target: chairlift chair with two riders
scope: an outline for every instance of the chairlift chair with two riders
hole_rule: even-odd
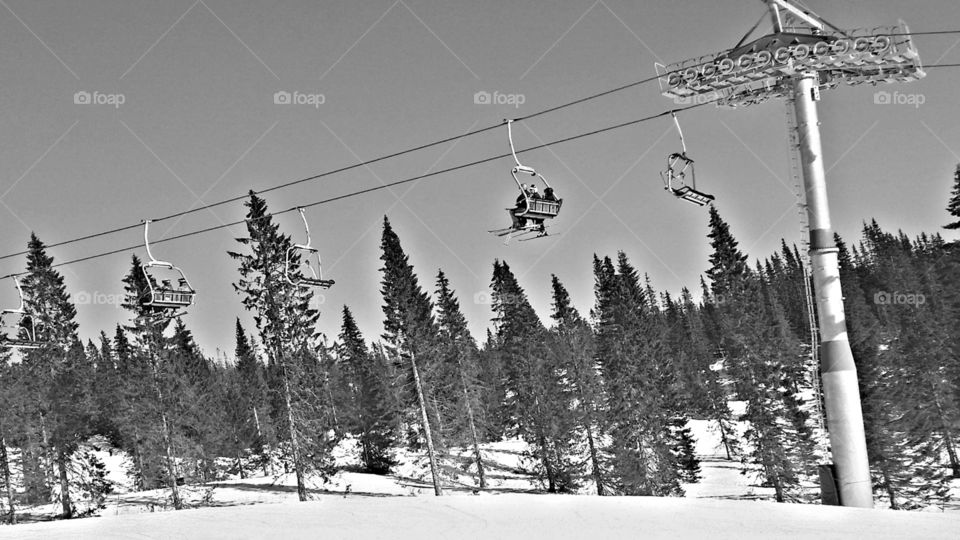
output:
[[[664,189],[670,192],[679,199],[687,201],[700,206],[706,206],[715,200],[714,196],[698,190],[696,184],[694,161],[688,157],[683,134],[675,112],[670,112],[680,138],[682,152],[670,154],[667,159],[667,170],[660,172],[664,183]]]
[[[0,324],[3,328],[12,330],[12,338],[4,333],[0,336],[0,347],[15,349],[36,349],[42,347],[45,343],[37,339],[36,326],[33,315],[28,312],[26,308],[24,295],[17,274],[11,276],[18,293],[20,302],[19,307],[0,310]],[[17,319],[15,323],[9,322],[13,318]]]
[[[304,208],[299,206],[298,210],[304,225],[306,236],[306,244],[295,244],[287,250],[285,262],[285,278],[292,285],[305,288],[316,287],[326,289],[335,284],[335,280],[324,279],[322,273],[322,267],[319,250],[311,245],[312,241],[309,226],[305,214]],[[311,261],[316,256],[316,265]]]
[[[512,137],[512,120],[505,120],[507,127],[509,144],[515,164],[511,170],[511,174],[520,193],[517,199],[517,206],[506,209],[511,218],[511,227],[492,231],[496,236],[506,236],[525,235],[531,233],[537,233],[532,239],[547,236],[545,221],[557,216],[563,201],[554,195],[553,188],[546,179],[533,168],[520,163],[516,153]],[[521,183],[517,173],[539,178],[545,187],[543,196],[539,195],[533,182],[530,186]]]
[[[147,284],[147,289],[141,297],[139,303],[149,315],[148,317],[155,323],[167,321],[185,314],[185,309],[194,303],[196,292],[190,284],[182,270],[171,263],[155,259],[152,254],[149,242],[149,226],[150,220],[144,220],[144,239],[145,247],[149,261],[143,263],[141,267]]]

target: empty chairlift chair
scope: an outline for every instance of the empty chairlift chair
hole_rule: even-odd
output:
[[[685,143],[681,129],[675,113],[671,113],[680,137],[682,152],[670,154],[667,159],[667,169],[660,173],[664,183],[664,188],[678,198],[700,206],[706,206],[715,200],[714,196],[698,190],[696,184],[694,161],[687,156]]]
[[[286,251],[285,271],[286,280],[291,284],[298,287],[315,287],[327,289],[335,284],[335,280],[324,279],[322,273],[322,262],[319,255],[319,250],[311,245],[312,240],[308,223],[305,216],[304,208],[298,208],[306,233],[307,239],[306,244],[295,244]],[[312,263],[315,256],[316,264]]]

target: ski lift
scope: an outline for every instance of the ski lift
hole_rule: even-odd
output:
[[[24,295],[17,276],[10,276],[13,280],[19,296],[20,304],[18,308],[4,309],[0,313],[0,326],[15,330],[14,337],[9,337],[5,334],[0,335],[0,347],[20,349],[37,349],[45,344],[37,340],[34,318],[26,311]],[[8,314],[18,318],[15,324],[6,323]]]
[[[147,285],[147,290],[140,300],[140,305],[149,311],[160,316],[160,320],[169,320],[184,314],[185,312],[176,313],[176,311],[187,307],[193,304],[196,293],[188,281],[182,270],[168,262],[156,260],[152,254],[149,243],[149,226],[150,220],[144,220],[144,239],[145,247],[149,260],[142,265],[142,269]]]
[[[287,250],[285,264],[285,277],[290,284],[299,287],[318,287],[326,289],[335,284],[335,280],[323,279],[321,261],[318,249],[311,246],[311,237],[308,223],[305,214],[304,207],[297,208],[303,221],[307,239],[306,244],[295,244]],[[296,268],[294,254],[299,254],[303,256],[301,268]],[[316,253],[316,269],[309,259]],[[303,265],[310,271],[308,276],[303,271]]]
[[[531,167],[525,166],[520,163],[517,157],[512,137],[512,120],[506,120],[510,149],[516,165],[510,171],[520,192],[516,207],[507,209],[512,221],[511,227],[493,232],[501,236],[519,231],[524,232],[537,232],[538,236],[546,236],[545,220],[551,219],[557,216],[563,201],[555,196],[553,188],[544,177]],[[538,192],[534,183],[529,186],[522,184],[518,177],[518,173],[532,176],[541,180],[545,187],[542,197]]]
[[[664,183],[664,188],[678,198],[700,206],[705,206],[713,202],[716,197],[696,189],[696,183],[694,165],[694,161],[687,156],[685,143],[680,125],[675,113],[671,113],[680,138],[682,152],[670,154],[667,159],[667,169],[660,173]]]

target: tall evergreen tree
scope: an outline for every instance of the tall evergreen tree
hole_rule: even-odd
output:
[[[602,422],[604,394],[599,374],[599,367],[596,362],[596,351],[593,332],[587,322],[572,305],[569,293],[556,275],[551,275],[551,283],[553,294],[553,312],[551,316],[557,325],[553,330],[556,348],[555,353],[559,358],[576,394],[576,399],[571,403],[577,415],[577,423],[586,439],[590,466],[590,473],[599,496],[605,496],[608,492],[605,484],[608,473],[607,457],[604,453],[599,439],[603,429]]]
[[[954,221],[944,226],[945,229],[952,230],[960,228],[960,164],[958,164],[954,174],[954,184],[948,204],[947,211]]]
[[[443,343],[441,363],[449,374],[445,384],[452,397],[448,399],[453,409],[453,423],[457,430],[458,440],[472,446],[480,489],[487,487],[484,463],[480,447],[480,434],[483,426],[482,407],[482,392],[479,386],[480,382],[479,353],[477,346],[467,327],[466,319],[460,309],[460,305],[445,274],[440,270],[437,277],[437,285],[438,329]]]
[[[315,327],[319,312],[309,307],[313,291],[295,286],[288,277],[292,270],[300,267],[298,254],[289,251],[292,246],[290,237],[282,234],[268,211],[266,201],[251,191],[249,200],[244,204],[248,209],[246,220],[248,237],[236,239],[249,253],[227,252],[239,265],[240,279],[234,283],[235,290],[242,295],[244,308],[253,312],[255,322],[268,358],[273,391],[277,398],[274,409],[281,413],[277,419],[285,433],[297,481],[298,498],[302,501],[307,500],[305,477],[308,468],[324,465],[330,456],[324,447],[329,442],[318,439],[315,434],[325,431],[318,426],[307,428],[314,422],[326,423],[330,405],[317,391],[325,379],[316,355],[319,348]]]
[[[570,390],[564,383],[564,374],[558,358],[549,345],[547,332],[527,299],[526,295],[506,262],[495,261],[492,283],[492,306],[497,333],[497,340],[506,382],[506,407],[517,433],[535,449],[535,455],[542,468],[538,471],[546,483],[549,492],[565,492],[576,488],[575,478],[576,467],[572,460],[572,445],[575,434],[575,420],[569,410]]]
[[[383,267],[382,294],[384,302],[383,309],[385,317],[383,339],[400,361],[409,363],[417,406],[420,412],[421,429],[427,447],[435,493],[438,497],[443,494],[439,467],[435,453],[433,434],[428,406],[429,388],[429,373],[436,363],[438,350],[438,330],[432,314],[433,306],[428,296],[421,288],[408,257],[402,249],[399,238],[385,215],[381,243]]]
[[[371,354],[351,312],[345,305],[342,312],[343,320],[337,350],[338,362],[347,387],[349,404],[346,408],[348,428],[359,440],[361,452],[361,463],[366,471],[375,474],[387,474],[396,463],[392,452],[396,442],[394,410],[390,402],[390,388],[385,367],[378,356]]]
[[[25,308],[32,316],[35,327],[35,338],[43,345],[38,349],[29,351],[24,355],[23,364],[34,373],[37,392],[36,410],[46,451],[56,465],[59,495],[63,518],[73,517],[74,509],[70,496],[69,463],[78,443],[92,431],[93,405],[89,390],[93,379],[93,366],[89,363],[77,335],[76,310],[71,301],[61,274],[53,268],[53,258],[47,254],[44,244],[33,233],[28,244],[27,274],[23,281]]]

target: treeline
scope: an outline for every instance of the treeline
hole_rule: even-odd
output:
[[[713,251],[696,295],[685,287],[677,296],[658,291],[624,253],[593,256],[593,306],[589,313],[577,312],[561,279],[551,275],[552,307],[548,322],[540,319],[507,261],[493,261],[489,300],[493,323],[480,344],[470,333],[455,290],[441,269],[425,290],[388,219],[384,218],[381,246],[384,333],[373,342],[359,330],[348,306],[343,306],[341,332],[332,343],[314,330],[320,313],[311,307],[312,291],[287,278],[301,264],[289,236],[281,234],[263,199],[252,193],[247,203],[247,236],[238,239],[236,291],[256,324],[250,333],[237,321],[233,362],[217,362],[202,355],[181,318],[155,319],[143,301],[149,284],[136,255],[123,282],[132,322],[83,345],[78,336],[75,307],[43,243],[32,235],[23,287],[27,311],[34,315],[38,348],[4,353],[0,375],[0,483],[10,523],[18,506],[59,502],[64,518],[95,511],[109,489],[104,469],[85,443],[96,435],[129,454],[137,488],[168,488],[172,508],[183,507],[178,486],[211,480],[224,471],[242,476],[294,472],[301,500],[308,498],[307,477],[333,472],[332,448],[347,437],[354,439],[362,471],[389,474],[401,447],[427,453],[436,494],[446,486],[444,461],[457,460],[483,490],[490,483],[481,444],[516,436],[527,442],[529,467],[549,493],[588,490],[599,495],[678,496],[701,475],[688,420],[710,420],[717,428],[727,454],[773,489],[778,502],[816,499],[817,466],[828,456],[821,420],[808,300],[809,279],[797,248],[788,246],[752,266],[717,210],[711,206],[708,238]],[[956,328],[960,320],[960,251],[937,235],[909,239],[869,222],[855,246],[838,239],[848,324],[858,370],[876,496],[892,508],[917,509],[946,501],[950,477],[959,477],[960,381]],[[949,212],[960,222],[960,170]]]

